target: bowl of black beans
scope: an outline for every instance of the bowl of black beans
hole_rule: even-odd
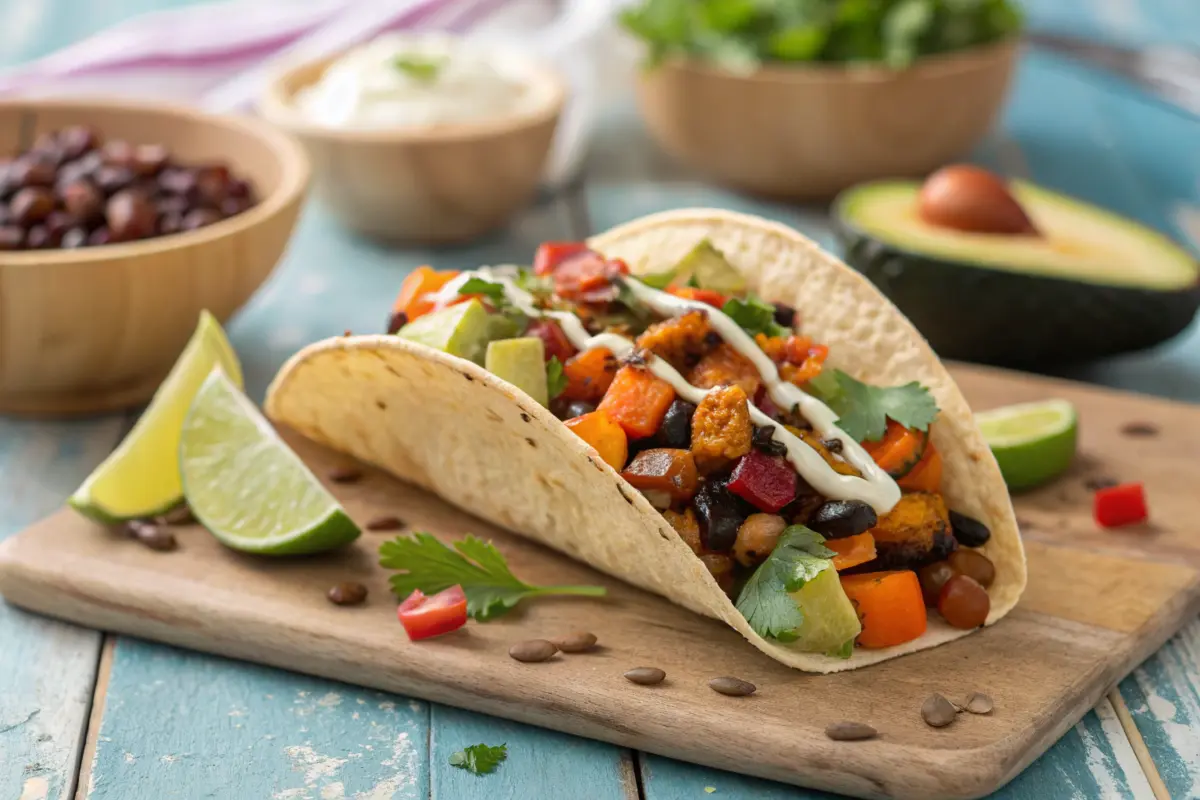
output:
[[[116,410],[143,403],[150,397],[186,343],[202,310],[225,322],[258,289],[282,256],[309,186],[309,165],[302,147],[286,133],[250,118],[211,115],[158,103],[57,99],[0,101],[0,412],[53,416]]]

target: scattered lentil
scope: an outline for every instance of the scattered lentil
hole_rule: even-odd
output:
[[[542,639],[533,639],[519,642],[511,646],[508,652],[513,659],[527,663],[543,662],[553,657],[558,651],[558,647],[552,642]]]
[[[849,721],[840,721],[829,724],[825,729],[826,737],[836,741],[855,741],[872,739],[877,737],[878,733],[876,729],[864,723]]]
[[[405,526],[404,522],[394,515],[387,515],[370,519],[365,526],[368,531],[388,531],[401,529]]]
[[[170,525],[185,525],[197,523],[197,521],[190,508],[185,502],[170,510],[154,519],[155,524]]]
[[[1097,477],[1086,480],[1084,484],[1085,488],[1093,492],[1119,485],[1120,482],[1110,477]]]
[[[1159,432],[1159,428],[1155,425],[1151,423],[1141,422],[1130,422],[1122,427],[1121,431],[1124,435],[1137,438],[1147,438],[1157,436]]]
[[[328,600],[335,605],[343,606],[358,605],[365,601],[368,594],[368,588],[359,582],[342,582],[330,588],[326,594]]]
[[[959,709],[940,693],[934,693],[925,700],[921,708],[921,714],[925,722],[932,727],[944,727],[952,723],[956,718]]]
[[[711,689],[724,695],[740,697],[752,695],[756,690],[756,686],[749,682],[734,677],[726,676],[722,676],[710,680],[708,684]]]
[[[980,692],[971,692],[965,704],[961,707],[969,713],[985,715],[989,714],[993,711],[994,705],[992,698],[988,695]]]
[[[163,552],[174,550],[178,547],[177,540],[173,533],[163,529],[152,523],[140,520],[132,520],[127,525],[127,530],[132,537],[150,549]]]
[[[624,677],[635,684],[644,685],[656,685],[660,683],[665,679],[666,675],[662,669],[651,667],[638,667],[625,672]]]
[[[353,483],[359,481],[363,476],[362,472],[354,467],[344,466],[336,468],[329,473],[329,479],[336,483]]]
[[[597,642],[597,638],[594,634],[584,631],[577,631],[549,640],[563,653],[580,653],[591,649]]]

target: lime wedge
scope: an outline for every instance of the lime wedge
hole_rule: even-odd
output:
[[[299,555],[330,550],[355,540],[361,532],[336,501],[235,384],[219,368],[212,371],[198,391],[181,429],[179,460],[185,495],[193,514],[217,539],[237,551],[270,555]]]
[[[150,517],[167,511],[184,499],[177,465],[180,429],[195,392],[215,365],[220,365],[238,386],[242,384],[242,373],[237,357],[217,320],[206,311],[201,314],[197,328],[169,374],[136,424],[121,443],[68,500],[69,505],[90,518],[108,524],[131,519]]]
[[[788,645],[804,652],[829,653],[838,650],[854,639],[861,631],[861,624],[854,608],[841,586],[837,571],[831,565],[799,589],[788,594],[803,612],[804,622],[795,632],[797,638]]]
[[[1076,409],[1068,402],[1059,398],[1043,401],[1013,405],[976,413],[975,418],[998,463],[1007,486],[1014,491],[1038,486],[1064,473],[1069,467],[1075,455],[1078,423]]]

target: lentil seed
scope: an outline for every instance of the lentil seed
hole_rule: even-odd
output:
[[[1158,435],[1159,431],[1158,427],[1152,423],[1142,422],[1129,422],[1121,428],[1121,432],[1125,435],[1131,437],[1153,437]]]
[[[921,708],[921,714],[925,722],[932,727],[944,727],[952,723],[956,718],[959,709],[940,693],[934,693],[925,700]]]
[[[154,519],[157,524],[170,525],[185,525],[197,523],[197,521],[190,508],[186,503],[182,503]]]
[[[985,715],[989,714],[993,711],[994,705],[992,698],[988,695],[981,692],[972,692],[963,707],[968,713]]]
[[[178,545],[177,540],[173,533],[158,527],[152,523],[140,520],[132,520],[127,525],[127,529],[131,536],[149,549],[162,552],[170,551],[176,549]]]
[[[756,690],[756,686],[749,682],[730,676],[722,676],[710,680],[708,684],[711,689],[724,695],[737,697],[752,695]]]
[[[336,483],[343,484],[354,483],[362,479],[363,473],[356,468],[348,466],[345,466],[336,468],[329,473],[329,479]]]
[[[584,631],[576,631],[550,640],[562,653],[580,653],[591,649],[597,642],[597,638],[594,634]]]
[[[666,675],[662,669],[651,667],[639,667],[627,671],[623,674],[626,679],[636,684],[643,685],[656,685],[660,683],[665,679]]]
[[[343,606],[358,605],[365,601],[368,594],[368,588],[359,582],[342,582],[330,588],[326,594],[328,600],[335,605]]]
[[[513,659],[526,663],[534,663],[543,662],[553,657],[558,651],[558,647],[551,642],[543,639],[533,639],[519,642],[511,646],[508,652]]]
[[[374,518],[368,521],[365,526],[370,531],[388,531],[400,529],[404,527],[404,522],[394,515],[387,515]]]
[[[877,737],[878,733],[876,729],[864,723],[849,721],[840,721],[829,724],[825,729],[826,737],[836,741],[856,741],[872,739]]]

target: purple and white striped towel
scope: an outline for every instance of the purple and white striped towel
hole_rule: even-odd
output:
[[[623,0],[227,0],[138,16],[47,56],[0,72],[0,96],[102,95],[182,100],[216,112],[248,111],[270,75],[287,64],[322,57],[390,31],[447,30],[467,36],[511,42],[556,64],[571,85],[572,95],[562,119],[545,178],[547,184],[558,185],[570,179],[581,162],[606,78],[613,77],[612,14]]]

